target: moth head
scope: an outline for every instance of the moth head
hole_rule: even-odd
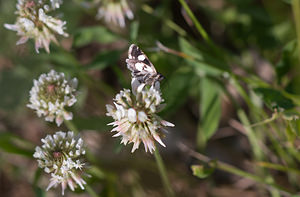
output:
[[[163,74],[157,73],[157,80],[159,81],[161,81],[166,78],[162,75]]]

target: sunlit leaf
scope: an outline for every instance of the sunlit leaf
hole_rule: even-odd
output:
[[[203,179],[206,178],[212,174],[215,170],[215,168],[213,167],[201,165],[192,165],[191,168],[193,172],[193,175],[198,177],[199,178]]]
[[[207,140],[216,132],[221,116],[221,96],[218,84],[209,79],[205,78],[204,77],[201,81],[201,93],[200,110],[201,117],[200,128],[199,132],[203,132],[201,136],[204,136],[206,141]]]

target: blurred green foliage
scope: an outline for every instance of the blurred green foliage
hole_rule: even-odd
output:
[[[242,156],[232,159],[230,150],[225,156],[222,151],[212,154],[213,158],[236,164],[242,169],[238,172],[229,166],[215,166],[216,168],[262,184],[249,188],[256,194],[262,196],[290,196],[299,192],[299,175],[292,172],[300,166],[299,140],[300,130],[299,109],[300,105],[299,50],[300,39],[296,35],[295,23],[300,23],[300,18],[293,18],[292,7],[292,0],[219,0],[187,1],[189,9],[184,9],[180,1],[133,1],[135,17],[132,21],[126,21],[127,26],[123,29],[95,20],[96,9],[83,7],[82,1],[65,1],[57,14],[67,21],[67,28],[70,38],[60,38],[60,46],[51,43],[51,53],[47,54],[43,51],[36,55],[32,40],[21,46],[15,46],[18,37],[15,33],[4,28],[4,23],[14,23],[16,17],[14,14],[16,1],[0,1],[0,34],[2,38],[0,48],[0,150],[0,158],[11,165],[6,153],[19,155],[31,158],[34,148],[33,144],[41,143],[34,136],[44,137],[49,131],[60,129],[51,124],[43,123],[43,127],[33,125],[39,120],[31,111],[26,108],[32,83],[39,75],[52,69],[63,72],[69,77],[79,77],[79,101],[73,109],[74,115],[73,124],[82,132],[96,131],[103,143],[110,147],[97,147],[88,156],[92,178],[88,180],[89,185],[101,196],[151,196],[151,191],[162,193],[161,183],[157,183],[158,173],[152,160],[145,154],[130,155],[128,146],[121,151],[117,140],[111,139],[108,131],[112,129],[106,124],[112,121],[105,116],[105,104],[112,103],[112,98],[120,89],[129,87],[130,75],[125,63],[128,47],[132,43],[138,44],[155,66],[166,78],[162,85],[162,93],[167,107],[160,114],[175,123],[176,127],[166,134],[167,147],[164,152],[168,172],[181,184],[183,189],[173,186],[178,196],[196,196],[200,193],[190,193],[190,187],[196,188],[204,182],[195,179],[192,174],[211,183],[205,191],[211,196],[210,189],[219,184],[218,171],[205,165],[198,165],[199,161],[186,161],[177,157],[192,156],[177,147],[178,142],[189,142],[199,153],[208,155],[215,150],[212,146],[224,143],[223,129],[230,128],[229,136],[232,140],[233,152],[242,152]],[[34,180],[29,181],[36,196],[48,196],[38,182],[42,176],[38,170]],[[196,19],[208,36],[206,40],[189,15],[189,11],[194,14]],[[35,130],[30,127],[45,129],[39,133],[29,133]],[[163,49],[157,45],[158,40],[168,49]],[[272,163],[268,165],[256,165],[256,162]],[[240,145],[239,139],[247,141],[246,145]],[[120,178],[122,173],[127,175],[125,180]],[[1,171],[5,171],[5,165],[0,165]],[[22,126],[29,121],[31,126]],[[210,161],[200,161],[209,164]],[[13,176],[8,179],[16,180]],[[184,171],[181,166],[187,167]]]

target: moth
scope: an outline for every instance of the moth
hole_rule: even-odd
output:
[[[155,85],[156,82],[159,82],[164,79],[164,76],[158,72],[156,70],[154,66],[149,59],[144,53],[137,45],[133,44],[129,47],[128,54],[128,59],[126,59],[127,67],[131,72],[132,77],[135,78],[141,83],[152,85]]]

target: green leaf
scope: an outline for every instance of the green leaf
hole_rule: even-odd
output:
[[[297,48],[297,42],[294,40],[290,42],[284,47],[280,61],[277,63],[276,67],[276,71],[278,82],[280,85],[283,76],[287,74],[290,70],[293,65],[299,62],[298,61],[297,57],[295,57],[295,52]]]
[[[288,123],[288,128],[286,128],[290,130],[287,132],[294,133],[291,135],[294,135],[298,137],[300,136],[300,120],[298,119],[296,120],[289,120]]]
[[[165,98],[166,108],[162,111],[163,115],[165,113],[175,113],[178,108],[183,105],[189,95],[189,91],[192,83],[194,79],[195,79],[194,74],[189,68],[185,67],[186,68],[182,67],[184,68],[178,70],[172,75],[168,78],[167,79],[165,84],[163,84],[162,88],[163,94],[164,100]]]
[[[200,135],[204,137],[206,141],[216,132],[221,116],[221,99],[220,90],[218,84],[207,78],[202,78],[201,83],[201,90],[200,113],[201,115],[200,128],[199,132],[203,133]]]
[[[36,197],[46,197],[46,192],[38,186],[39,181],[43,171],[41,168],[38,168],[35,173],[33,183],[33,187],[35,194]]]
[[[212,56],[208,54],[203,51],[201,51],[193,46],[186,40],[185,39],[180,37],[179,39],[179,43],[181,51],[191,57],[189,57],[185,59],[190,65],[198,69],[204,73],[205,74],[215,75],[219,75],[226,71],[230,72],[229,71],[228,64],[223,61],[218,60],[217,58]]]
[[[101,180],[106,178],[106,173],[102,170],[99,168],[95,166],[90,167],[87,171],[87,173],[93,176],[94,177],[96,177]]]
[[[35,186],[34,188],[35,196],[38,197],[46,197],[46,193],[42,188]]]
[[[75,33],[74,40],[74,46],[76,47],[80,47],[88,44],[92,42],[107,43],[111,43],[121,38],[106,29],[105,27],[99,26],[94,26],[92,27],[85,27],[80,29]]]
[[[32,148],[32,144],[16,136],[11,133],[7,132],[3,133],[0,133],[0,149],[8,153],[10,153],[22,155],[28,157],[32,157],[34,151],[29,149],[28,147]]]
[[[34,175],[33,185],[35,185],[35,187],[38,183],[42,174],[43,170],[41,168],[37,168],[37,169]]]
[[[288,111],[284,111],[282,114],[282,118],[289,121],[298,120],[300,116],[299,112],[295,110],[286,110]]]
[[[292,127],[292,125],[288,124],[286,128],[286,135],[289,142],[294,142],[295,138],[296,140],[297,134]]]
[[[193,172],[193,175],[197,177],[202,179],[206,178],[212,174],[215,170],[215,167],[211,167],[202,165],[192,165],[191,168]]]
[[[50,61],[53,65],[58,66],[65,69],[69,71],[72,71],[77,68],[81,68],[79,66],[80,64],[76,58],[75,57],[75,56],[68,52],[61,50],[56,51],[58,52],[52,52],[51,55],[47,54],[43,54],[42,53],[41,58],[46,61]]]
[[[291,0],[281,0],[284,2],[288,4],[291,4]],[[293,197],[294,197],[294,196],[293,195]],[[299,197],[300,197],[300,196],[299,195]]]
[[[295,105],[292,100],[286,97],[279,91],[274,89],[268,88],[256,88],[255,87],[254,92],[262,96],[263,99],[266,105],[271,109],[277,108],[277,109],[281,108],[286,110],[291,109],[295,107]]]
[[[139,27],[139,22],[137,21],[135,21],[131,23],[130,30],[130,39],[131,43],[136,43],[138,35]]]
[[[108,66],[113,64],[117,62],[118,61],[120,56],[122,52],[120,51],[105,51],[107,52],[103,52],[96,56],[94,60],[89,64],[85,66],[84,65],[84,69],[88,70],[95,69],[101,70],[107,67]]]

